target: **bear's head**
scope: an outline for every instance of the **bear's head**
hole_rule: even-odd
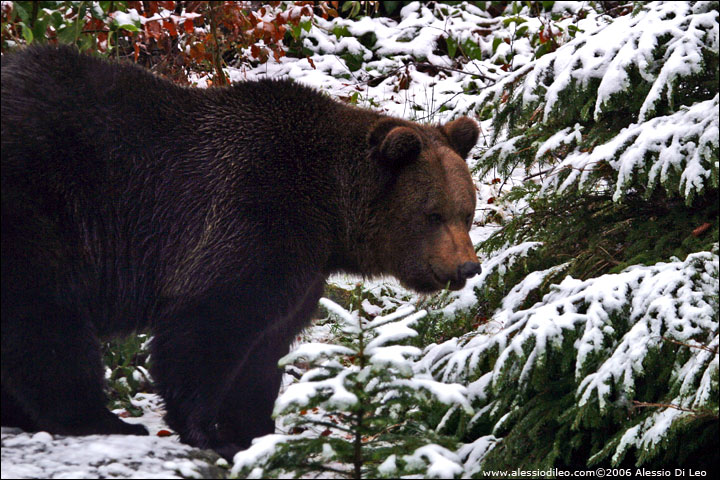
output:
[[[376,258],[384,273],[392,274],[408,287],[420,292],[433,292],[447,287],[454,290],[461,289],[469,278],[481,272],[480,265],[468,233],[474,217],[476,202],[476,191],[465,158],[477,141],[479,132],[476,123],[468,117],[463,117],[439,127],[425,126],[392,118],[381,119],[372,127],[367,140],[373,159],[391,174],[385,193],[377,206],[378,236],[375,240]]]

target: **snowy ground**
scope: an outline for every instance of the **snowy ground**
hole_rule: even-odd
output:
[[[46,432],[27,433],[17,429],[2,427],[2,461],[1,478],[222,478],[225,470],[214,464],[217,457],[214,453],[191,448],[170,437],[163,438],[155,436],[141,437],[117,435],[96,435],[84,437],[74,437],[54,436]]]
[[[177,435],[157,436],[158,432],[168,429],[162,419],[163,413],[160,398],[151,394],[137,394],[134,404],[144,410],[141,417],[123,419],[130,423],[142,423],[150,432],[150,436],[96,435],[81,437],[68,437],[45,432],[29,433],[16,428],[2,427],[2,457],[1,478],[7,478],[223,478],[228,472],[222,465],[228,465],[213,452],[192,448],[179,442]]]

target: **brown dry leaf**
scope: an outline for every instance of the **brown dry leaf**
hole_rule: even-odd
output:
[[[706,222],[701,225],[693,230],[692,233],[693,236],[698,237],[707,231],[712,225],[711,223],[707,222]]]

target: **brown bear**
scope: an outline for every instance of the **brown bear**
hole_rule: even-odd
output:
[[[99,338],[152,328],[152,373],[167,410],[167,423],[190,445],[213,448],[228,458],[253,438],[273,431],[271,412],[281,377],[276,363],[315,310],[327,276],[335,271],[370,276],[389,274],[419,292],[458,288],[481,270],[468,233],[475,212],[475,189],[464,159],[478,139],[476,122],[464,117],[441,126],[422,125],[340,103],[315,90],[286,80],[246,81],[226,88],[198,89],[177,86],[135,65],[101,60],[65,47],[31,47],[2,57],[2,424],[63,434],[147,433],[143,427],[126,424],[107,410]]]

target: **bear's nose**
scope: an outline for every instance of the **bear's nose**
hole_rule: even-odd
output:
[[[478,274],[482,271],[480,263],[472,262],[465,262],[458,267],[458,276],[460,280],[468,279]]]

